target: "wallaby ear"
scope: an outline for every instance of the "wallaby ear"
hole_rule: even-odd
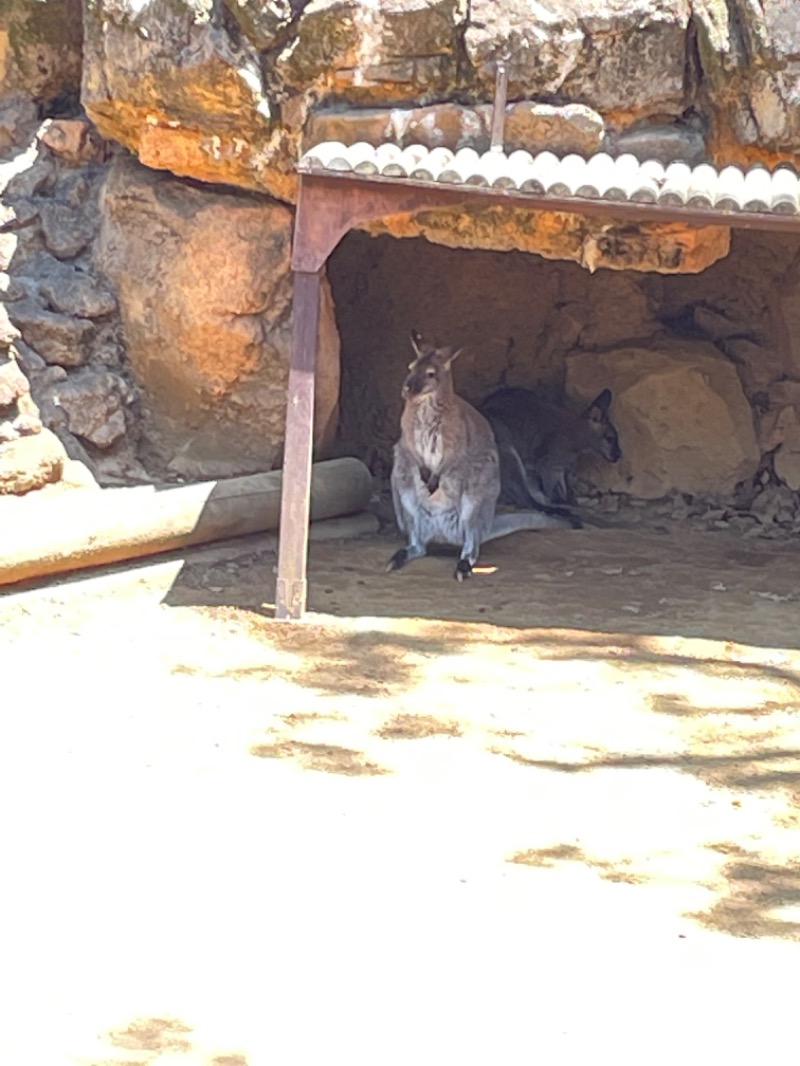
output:
[[[612,399],[612,392],[606,387],[592,402],[587,408],[585,412],[585,417],[592,421],[602,421],[606,418]]]
[[[451,354],[446,357],[444,364],[445,368],[449,369],[454,360],[459,357],[463,353],[463,347],[455,350],[450,349]]]
[[[422,357],[422,346],[423,340],[422,336],[418,330],[412,329],[410,333],[411,344],[418,359]]]

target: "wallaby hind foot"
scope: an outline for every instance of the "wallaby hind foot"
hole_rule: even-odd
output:
[[[386,566],[386,572],[392,572],[401,569],[415,559],[423,557],[427,552],[424,548],[409,545],[396,551],[391,557]]]
[[[404,547],[394,553],[389,560],[385,568],[386,572],[392,572],[402,568],[408,563],[408,552]]]
[[[471,577],[473,573],[473,567],[471,562],[465,558],[459,559],[454,572],[454,577],[459,583]]]

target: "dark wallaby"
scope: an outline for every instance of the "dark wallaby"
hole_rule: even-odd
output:
[[[408,538],[408,545],[394,554],[387,565],[387,571],[399,569],[412,560],[424,556],[431,542],[459,547],[460,555],[454,575],[459,582],[470,576],[483,542],[524,529],[565,528],[568,524],[565,519],[541,513],[495,515],[501,485],[498,450],[488,421],[454,391],[450,366],[460,352],[425,343],[419,333],[412,330],[411,339],[416,354],[402,388],[404,407],[401,419],[401,437],[395,446],[391,483],[397,525]]]
[[[547,403],[531,390],[519,388],[503,388],[490,395],[478,408],[490,423],[497,439],[501,469],[501,502],[529,508],[532,502],[542,505],[575,503],[569,480],[576,472],[579,458],[584,455],[597,455],[614,464],[622,457],[617,432],[608,414],[612,398],[610,389],[604,389],[581,414]]]

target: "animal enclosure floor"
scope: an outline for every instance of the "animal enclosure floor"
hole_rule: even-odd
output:
[[[583,1063],[606,1058],[620,1064],[692,1062],[783,1060],[796,1041],[800,969],[800,546],[731,535],[588,531],[520,535],[486,546],[483,573],[459,587],[450,557],[429,558],[389,576],[381,569],[398,542],[389,536],[311,546],[312,616],[299,627],[270,621],[275,545],[257,537],[0,596],[0,661],[4,667],[0,792],[3,812],[3,968],[6,975],[0,1062],[23,1066],[258,1066],[299,1064]]]

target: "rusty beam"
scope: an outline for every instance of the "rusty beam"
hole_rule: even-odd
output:
[[[292,345],[288,390],[279,538],[278,571],[275,618],[283,620],[300,620],[305,612],[307,597],[307,563],[313,432],[315,375],[320,307],[320,271],[310,272],[297,272],[294,279]]]
[[[301,173],[301,197],[304,210],[297,213],[293,265],[294,270],[314,271],[320,269],[346,232],[368,222],[394,215],[413,215],[423,211],[451,208],[467,204],[504,205],[593,217],[602,217],[610,221],[648,223],[679,222],[692,227],[709,226],[800,233],[800,215],[733,212],[666,204],[555,196],[493,187],[453,185],[347,172]]]

